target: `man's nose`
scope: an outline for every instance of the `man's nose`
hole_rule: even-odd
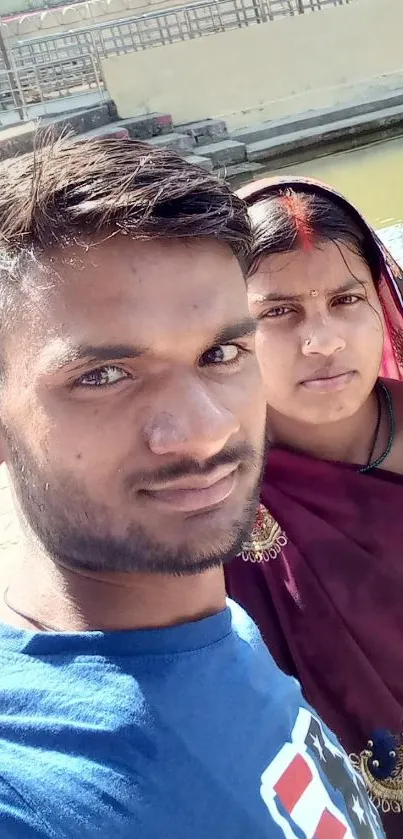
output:
[[[173,455],[190,457],[195,460],[202,462],[213,456],[223,449],[231,438],[239,432],[240,422],[234,413],[223,405],[213,388],[200,380],[195,381],[189,376],[181,378],[180,387],[176,385],[165,390],[159,401],[159,406],[148,421],[144,429],[145,437],[150,450],[157,455]]]

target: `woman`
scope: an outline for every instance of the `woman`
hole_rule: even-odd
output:
[[[366,222],[346,200],[327,187],[294,178],[254,183],[240,191],[248,204],[255,240],[248,281],[250,311],[258,320],[257,351],[267,391],[268,411],[268,452],[258,517],[251,540],[227,570],[228,592],[252,614],[279,665],[299,678],[308,699],[339,737],[362,774],[383,819],[388,837],[403,838],[403,515],[403,381],[403,312],[399,269]]]

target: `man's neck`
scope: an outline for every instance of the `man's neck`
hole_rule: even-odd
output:
[[[366,464],[373,441],[378,411],[376,395],[372,394],[356,414],[340,421],[315,425],[301,422],[292,418],[284,416],[269,408],[267,422],[269,439],[274,444],[283,446],[321,459],[362,464]],[[379,431],[377,450],[378,453],[378,445],[382,446],[387,428],[382,421]]]
[[[0,621],[17,627],[34,629],[49,628],[67,632],[96,630],[109,631],[155,628],[162,628],[194,621],[213,615],[225,608],[225,589],[223,568],[215,568],[196,575],[178,576],[138,573],[126,574],[74,572],[55,564],[47,558],[28,551],[24,553],[7,586],[6,603],[3,598],[0,604]]]

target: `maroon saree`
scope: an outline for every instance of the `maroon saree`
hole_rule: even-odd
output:
[[[238,556],[227,569],[228,594],[242,604],[258,624],[264,638],[278,664],[299,679],[308,700],[339,738],[348,752],[361,753],[375,729],[385,729],[400,735],[403,729],[403,476],[381,470],[365,475],[344,464],[335,464],[279,449],[273,449],[268,456],[261,497],[263,503],[280,525],[287,542],[274,559],[260,563],[250,563]],[[384,819],[388,837],[403,838],[403,813]]]
[[[240,555],[228,566],[226,572],[228,593],[244,607],[256,621],[272,654],[282,668],[299,679],[307,699],[341,740],[347,752],[360,756],[374,732],[383,732],[395,736],[401,763],[394,761],[390,776],[386,771],[380,784],[387,787],[385,797],[376,795],[377,785],[366,782],[381,812],[388,839],[403,839],[403,811],[395,803],[391,804],[388,789],[398,780],[403,802],[403,742],[398,740],[403,731],[403,476],[379,469],[366,474],[359,473],[356,466],[326,461],[274,446],[268,453],[260,500],[281,528],[273,528],[272,550],[264,562],[245,561]],[[385,263],[379,291],[389,332],[386,337],[382,372],[391,378],[403,378],[402,304],[398,281],[399,269],[374,235]],[[263,198],[267,187],[256,184],[246,189],[243,198],[261,191]]]

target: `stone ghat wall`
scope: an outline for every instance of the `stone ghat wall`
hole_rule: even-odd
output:
[[[162,111],[171,113],[176,124],[210,117],[225,120],[231,129],[257,121],[289,116],[314,109],[331,108],[344,103],[372,97],[403,87],[402,47],[403,19],[403,0],[358,0],[353,3],[330,8],[319,13],[277,19],[275,24],[265,23],[102,60],[103,72],[109,95],[115,102],[121,118],[147,112]]]

